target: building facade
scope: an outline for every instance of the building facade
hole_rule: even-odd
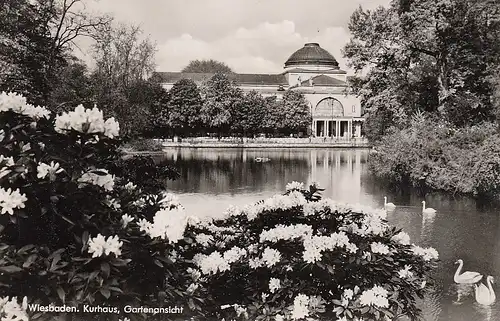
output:
[[[311,128],[311,134],[316,137],[349,138],[355,138],[362,137],[362,124],[364,120],[359,99],[350,93],[349,80],[346,72],[340,69],[337,60],[317,43],[308,43],[292,54],[284,64],[284,72],[280,74],[232,74],[227,76],[232,80],[245,92],[256,91],[264,96],[276,96],[279,100],[287,89],[297,91],[304,95],[309,104],[313,120]],[[191,79],[197,83],[201,83],[209,79],[213,74],[203,73],[157,72],[156,75],[160,77],[163,86],[168,90],[180,79]]]

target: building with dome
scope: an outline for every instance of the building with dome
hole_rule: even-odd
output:
[[[334,57],[317,43],[307,43],[301,48],[294,52],[285,62],[283,72],[279,74],[234,74],[228,75],[243,91],[248,92],[253,90],[259,92],[264,96],[277,96],[279,100],[287,89],[297,91],[304,95],[310,106],[313,119],[310,133],[315,137],[329,137],[346,139],[362,137],[362,124],[364,120],[359,99],[350,93],[349,80],[346,72],[340,69],[338,63]],[[180,79],[191,79],[197,83],[201,83],[209,79],[213,74],[202,73],[156,72],[167,91]]]

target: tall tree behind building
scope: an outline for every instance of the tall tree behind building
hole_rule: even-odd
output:
[[[215,73],[230,74],[234,73],[232,69],[226,64],[222,62],[211,59],[207,60],[194,60],[190,61],[188,65],[183,68],[182,72],[187,73]]]

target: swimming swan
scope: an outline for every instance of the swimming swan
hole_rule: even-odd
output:
[[[388,197],[384,196],[384,208],[387,210],[394,210],[396,206],[395,204],[391,203],[387,203],[387,198]]]
[[[492,287],[492,283],[494,283],[494,278],[491,276],[487,276],[486,281],[486,282],[488,286],[486,286],[482,283],[478,284],[480,285],[475,284],[474,286],[475,290],[475,297],[477,302],[482,305],[490,305],[494,303],[496,299],[496,296],[494,291]]]
[[[476,272],[467,271],[460,274],[461,270],[463,266],[463,261],[462,259],[458,259],[455,263],[455,264],[459,264],[459,266],[456,271],[454,276],[454,280],[456,283],[463,284],[471,284],[479,282],[482,278],[483,277],[480,273]]]
[[[432,208],[426,208],[425,201],[422,201],[422,205],[423,205],[422,209],[422,213],[428,214],[432,214],[436,213],[436,210]]]

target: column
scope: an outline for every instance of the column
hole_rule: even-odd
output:
[[[348,120],[348,135],[349,141],[352,137],[352,120]]]
[[[336,138],[338,139],[340,136],[340,121],[338,120],[336,120]]]
[[[356,122],[355,127],[356,125],[356,137],[360,138],[361,136],[361,122],[357,121],[359,122]]]
[[[326,126],[325,127],[325,136],[329,136],[329,129],[330,123],[327,119],[325,122]]]
[[[316,136],[316,122],[317,121],[313,120],[311,126],[311,136],[314,137]]]

